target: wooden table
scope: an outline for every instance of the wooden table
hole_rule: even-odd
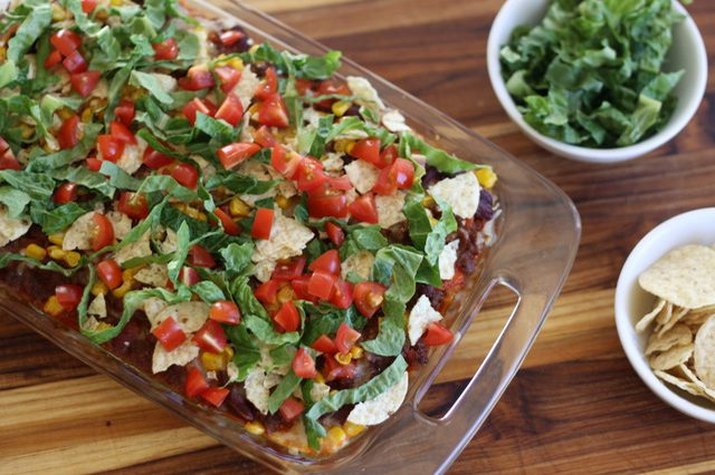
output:
[[[582,245],[571,277],[527,361],[482,429],[452,468],[452,473],[507,472],[700,472],[715,469],[715,428],[682,415],[657,399],[641,382],[624,357],[615,330],[612,307],[615,283],[624,259],[638,240],[656,224],[682,211],[715,204],[715,79],[710,80],[708,93],[693,123],[674,141],[645,158],[625,164],[604,167],[581,164],[557,158],[531,143],[507,118],[488,85],[485,56],[489,27],[501,0],[249,0],[251,4],[277,15],[281,20],[335,48],[483,134],[554,181],[574,199],[584,221]],[[63,353],[7,315],[0,315],[0,473],[45,472],[49,473],[115,470],[136,473],[181,473],[203,470],[213,473],[263,473],[263,469]],[[458,381],[470,376],[494,326],[506,314],[506,299],[491,305],[478,327],[473,328],[442,381]],[[698,0],[690,7],[711,51],[715,51],[715,1]],[[455,382],[440,385],[440,393],[450,395],[459,385]]]

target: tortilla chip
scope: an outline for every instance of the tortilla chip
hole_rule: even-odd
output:
[[[660,298],[652,311],[642,317],[638,322],[635,327],[638,333],[642,333],[650,324],[660,313],[666,305],[666,301]]]
[[[688,361],[692,355],[694,350],[694,344],[688,344],[673,347],[667,351],[661,353],[650,358],[649,361],[651,368],[655,370],[668,370]]]
[[[674,313],[673,311],[671,318],[666,322],[663,325],[658,331],[658,334],[661,335],[665,334],[667,332],[674,326],[686,315],[690,312],[690,309],[683,308]]]
[[[680,389],[689,393],[693,395],[703,397],[703,391],[694,383],[690,381],[677,377],[666,372],[665,371],[655,370],[654,374],[665,382],[675,386]]]
[[[715,389],[715,317],[710,317],[700,328],[697,332],[694,345],[694,364],[695,372],[708,388]]]
[[[682,324],[676,324],[668,331],[663,334],[653,333],[650,337],[645,353],[646,355],[650,355],[653,353],[667,351],[673,347],[686,345],[692,342],[693,336],[689,326]]]
[[[678,369],[687,377],[687,379],[697,386],[700,390],[703,396],[715,402],[715,391],[714,391],[707,387],[705,383],[694,373],[685,365],[679,365]]]
[[[700,245],[688,245],[673,250],[660,259],[647,270],[640,275],[639,282],[643,289],[680,307],[689,308],[699,308],[715,304],[715,249]]]

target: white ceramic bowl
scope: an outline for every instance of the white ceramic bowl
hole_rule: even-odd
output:
[[[506,88],[505,82],[502,76],[499,55],[501,48],[508,43],[515,28],[522,25],[535,25],[541,22],[547,11],[549,0],[506,0],[492,25],[488,42],[487,56],[488,70],[492,86],[500,102],[513,121],[534,141],[551,152],[564,157],[580,161],[594,163],[614,163],[632,159],[647,154],[674,138],[689,122],[697,111],[706,90],[708,71],[708,61],[704,42],[696,24],[678,0],[672,0],[676,10],[686,15],[686,19],[674,27],[674,41],[665,66],[666,71],[685,70],[685,74],[675,91],[678,98],[678,105],[666,127],[658,133],[644,141],[628,147],[608,149],[598,149],[569,145],[543,135],[526,123]]]
[[[619,337],[625,353],[636,372],[647,386],[661,399],[682,413],[715,424],[715,404],[693,396],[663,382],[655,376],[649,366],[644,353],[648,338],[648,332],[638,334],[635,330],[635,325],[638,320],[652,309],[655,299],[652,295],[642,290],[638,283],[639,275],[670,250],[689,244],[712,245],[715,241],[715,208],[703,208],[676,216],[662,223],[647,234],[635,247],[623,266],[617,285],[615,299],[615,318]]]

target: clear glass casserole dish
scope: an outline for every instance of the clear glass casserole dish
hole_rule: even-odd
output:
[[[412,375],[410,389],[402,408],[386,422],[367,431],[339,452],[321,459],[307,459],[285,453],[247,433],[239,423],[186,399],[100,347],[94,345],[73,330],[31,308],[5,289],[0,289],[0,308],[22,321],[77,358],[173,412],[237,451],[276,470],[292,472],[348,473],[381,469],[396,473],[445,471],[477,431],[514,375],[534,340],[571,267],[579,241],[580,223],[572,203],[562,192],[530,169],[437,111],[351,62],[345,60],[340,74],[367,77],[386,102],[403,113],[412,127],[429,141],[466,160],[493,165],[500,178],[496,191],[502,211],[498,224],[498,238],[481,265],[481,271],[471,280],[445,316],[455,335],[454,343],[433,352],[427,365]],[[422,398],[477,314],[492,288],[499,283],[510,288],[520,297],[518,303],[482,365],[452,409],[441,419],[428,418],[417,409]],[[310,54],[324,54],[326,48],[296,33],[268,16],[236,3],[225,3],[225,11],[198,0],[183,3],[199,16],[241,25],[256,40],[265,40],[278,47]]]

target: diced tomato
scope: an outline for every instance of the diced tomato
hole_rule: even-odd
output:
[[[347,365],[343,365],[336,360],[332,355],[325,358],[325,364],[322,370],[322,372],[327,382],[343,379],[350,379],[354,377],[356,372],[356,363],[353,361]]]
[[[333,249],[325,252],[314,260],[309,266],[308,269],[312,271],[321,271],[336,275],[340,275],[341,269],[338,251]]]
[[[215,84],[214,78],[210,71],[204,66],[195,66],[189,69],[186,77],[179,79],[178,83],[181,88],[186,90],[195,91],[213,87]]]
[[[90,245],[94,251],[98,251],[112,244],[114,240],[114,230],[111,222],[104,214],[98,213],[93,214],[93,224],[90,236]]]
[[[331,355],[337,353],[337,348],[335,344],[331,338],[324,334],[323,334],[315,340],[311,346],[314,349],[319,352]]]
[[[63,284],[55,287],[55,296],[62,307],[67,311],[72,311],[77,308],[81,300],[83,292],[83,288],[79,285],[75,284]]]
[[[99,172],[101,168],[102,162],[102,160],[98,159],[95,157],[90,157],[86,159],[86,163],[87,167],[90,171],[96,172]]]
[[[354,157],[363,160],[376,166],[381,165],[380,156],[380,139],[369,138],[367,139],[361,139],[350,149],[349,154]]]
[[[277,303],[277,292],[281,283],[279,280],[272,279],[258,286],[254,292],[255,297],[261,302],[266,305],[273,305]]]
[[[265,148],[270,148],[275,146],[277,143],[268,126],[261,126],[255,131],[254,136],[254,141],[260,145]]]
[[[0,153],[3,153],[10,149],[10,145],[8,144],[6,140],[1,137],[0,138]]]
[[[335,95],[350,96],[352,93],[346,84],[336,79],[331,78],[323,81],[319,84],[317,91],[317,96],[324,96]],[[330,110],[332,104],[339,99],[326,99],[317,103],[316,102],[316,107],[322,110]]]
[[[216,261],[208,250],[200,245],[196,244],[192,246],[189,252],[189,258],[190,262],[193,266],[207,268],[214,268],[216,265]]]
[[[387,196],[391,195],[397,191],[397,185],[390,178],[391,167],[386,167],[381,170],[378,176],[377,183],[373,186],[372,191],[378,195]]]
[[[311,80],[299,78],[295,82],[295,86],[297,91],[300,96],[306,96],[307,92],[311,90],[313,86],[313,84]]]
[[[231,46],[235,44],[241,40],[245,36],[242,32],[235,30],[228,30],[219,34],[219,39],[224,46]]]
[[[367,318],[371,318],[381,306],[383,302],[386,289],[384,286],[376,282],[371,282],[367,281],[358,283],[355,285],[353,294],[355,306],[361,314]]]
[[[209,311],[209,318],[217,322],[232,325],[239,325],[241,318],[241,312],[237,305],[233,302],[225,300],[221,300],[212,304]]]
[[[314,360],[304,347],[300,347],[297,351],[292,362],[292,369],[296,376],[306,379],[313,379],[317,374]]]
[[[335,340],[336,347],[340,353],[344,354],[348,353],[361,336],[361,333],[351,327],[343,322],[338,328]]]
[[[302,159],[298,165],[296,175],[298,191],[310,191],[315,190],[327,181],[327,177],[323,171],[323,164],[317,160],[307,157]]]
[[[163,60],[173,60],[177,58],[179,53],[179,46],[174,38],[169,38],[164,41],[152,44],[152,48],[154,49],[155,53],[155,59],[160,61]]]
[[[399,155],[398,148],[394,145],[390,145],[383,150],[380,154],[379,164],[375,165],[380,168],[384,168],[392,164],[397,159]]]
[[[152,169],[158,169],[169,165],[175,162],[173,158],[169,156],[157,151],[150,147],[147,147],[144,153],[143,158],[143,164]]]
[[[427,327],[426,331],[422,339],[423,343],[428,346],[437,346],[447,344],[451,342],[453,338],[453,333],[446,327],[440,323],[430,323]]]
[[[91,14],[96,7],[98,3],[98,0],[82,0],[82,9],[85,14]]]
[[[336,224],[332,222],[327,222],[325,225],[325,230],[329,238],[334,245],[338,247],[342,245],[345,239],[345,234],[342,228]]]
[[[143,194],[139,194],[125,191],[120,194],[117,210],[136,220],[140,220],[145,218],[149,215],[148,203],[146,198]]]
[[[50,42],[55,49],[61,53],[65,57],[69,56],[81,46],[82,42],[80,35],[68,29],[62,29],[50,36]]]
[[[233,94],[229,94],[226,98],[221,106],[218,110],[215,117],[216,119],[223,120],[235,127],[239,124],[243,116],[244,112],[242,104],[239,98]]]
[[[73,89],[82,96],[85,97],[89,96],[101,79],[101,73],[97,71],[87,71],[82,73],[72,74],[70,77],[70,81]]]
[[[228,396],[230,392],[230,390],[226,388],[210,387],[201,393],[200,397],[215,407],[220,407]]]
[[[333,190],[327,187],[309,193],[307,199],[307,207],[310,216],[316,218],[323,218],[327,217],[344,218],[348,217],[348,209],[347,198],[343,192]]]
[[[221,84],[221,89],[224,93],[228,93],[233,90],[240,80],[241,76],[241,72],[234,68],[229,66],[221,66],[215,68],[214,72],[218,78]]]
[[[190,366],[187,370],[185,385],[185,393],[187,397],[194,398],[206,391],[210,387],[204,376],[202,371],[197,366]]]
[[[183,330],[173,317],[169,316],[151,332],[157,339],[164,349],[168,352],[170,352],[177,348],[186,341],[187,337]]]
[[[410,189],[414,181],[414,166],[408,159],[397,158],[391,166],[389,174],[390,181],[396,185],[398,189]]]
[[[306,263],[306,259],[304,256],[300,256],[287,260],[278,261],[276,265],[271,278],[280,281],[289,281],[301,277],[305,268]]]
[[[124,123],[116,120],[111,122],[110,127],[110,134],[114,137],[126,143],[131,144],[137,144],[137,141],[134,135]]]
[[[289,126],[288,110],[280,94],[278,92],[267,97],[260,105],[258,109],[258,122],[264,125],[281,128],[285,128]]]
[[[57,139],[61,149],[71,149],[79,143],[79,125],[80,121],[78,116],[72,115],[63,122],[57,134]]]
[[[62,62],[62,56],[60,52],[56,50],[50,52],[45,60],[44,65],[46,69],[50,69]]]
[[[378,214],[374,196],[371,194],[366,194],[357,198],[349,205],[348,209],[353,218],[358,221],[373,224],[378,223]]]
[[[233,168],[245,160],[256,154],[261,148],[259,145],[252,143],[245,143],[237,142],[225,146],[218,150],[217,155],[222,165],[227,169]]]
[[[199,172],[195,167],[187,163],[181,162],[175,163],[170,167],[170,175],[180,184],[191,189],[195,189],[198,183],[199,177]]]
[[[292,301],[288,301],[283,303],[280,309],[273,317],[274,322],[279,326],[279,328],[285,332],[292,332],[297,331],[300,325],[300,314]]]
[[[254,239],[261,239],[266,240],[270,238],[274,217],[274,210],[266,208],[259,208],[256,212],[252,227],[251,234]]]
[[[53,195],[53,201],[58,204],[66,204],[77,200],[77,192],[78,186],[76,183],[66,182],[58,187],[55,191]]]
[[[134,103],[128,100],[122,99],[115,110],[115,117],[128,127],[129,127],[134,119],[135,115],[135,107]]]
[[[317,298],[312,295],[308,292],[308,288],[310,279],[310,276],[304,276],[297,278],[290,281],[291,286],[294,291],[296,295],[297,299],[309,301],[313,302],[317,302]]]
[[[331,304],[341,309],[347,309],[352,305],[353,299],[353,284],[339,279],[335,282],[334,292],[330,300]]]
[[[221,353],[227,345],[227,337],[221,324],[214,320],[209,319],[193,337],[192,341],[203,350],[212,353]]]
[[[224,231],[228,234],[233,236],[237,236],[241,233],[241,229],[238,223],[235,222],[228,213],[227,213],[220,208],[216,208],[214,211],[214,215],[221,221]]]
[[[347,175],[343,175],[336,178],[332,177],[328,177],[327,181],[329,186],[334,190],[347,191],[353,189],[353,185]]]
[[[199,98],[194,98],[183,107],[182,111],[184,115],[189,121],[192,125],[195,123],[198,111],[206,115],[211,115],[209,109],[205,103]]]
[[[19,170],[23,167],[21,165],[14,155],[11,149],[7,149],[7,150],[3,152],[0,156],[0,170]]]
[[[201,281],[200,275],[198,273],[194,268],[187,266],[183,266],[179,276],[179,280],[186,286],[190,287]]]
[[[292,421],[298,417],[302,414],[305,408],[304,403],[294,397],[290,396],[282,404],[279,409],[280,414],[283,419],[288,422]]]
[[[333,274],[321,271],[316,271],[311,275],[308,286],[308,292],[312,295],[322,300],[328,300],[332,297],[337,277]]]
[[[75,50],[62,61],[62,63],[65,68],[70,74],[74,74],[81,73],[87,71],[88,65],[84,58],[79,52]]]
[[[122,283],[122,269],[116,261],[112,259],[107,259],[98,263],[96,267],[98,276],[103,283],[111,290],[119,287]]]
[[[259,85],[255,91],[254,96],[260,100],[266,100],[270,99],[272,95],[276,94],[278,90],[278,83],[276,71],[274,67],[268,67],[265,72],[265,76],[263,80]]]
[[[124,141],[112,135],[106,134],[97,136],[97,148],[102,159],[112,162],[116,162],[124,154],[125,143]]]
[[[271,152],[271,164],[273,168],[287,178],[294,179],[297,172],[297,170],[303,159],[300,155],[292,151],[287,151],[280,145],[273,145]]]

